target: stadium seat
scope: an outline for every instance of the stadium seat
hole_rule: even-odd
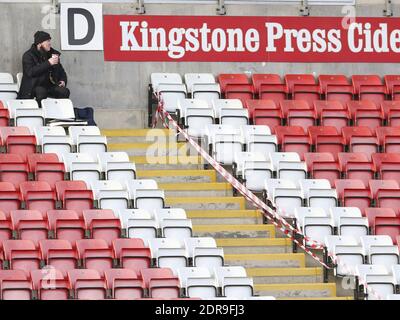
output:
[[[184,239],[185,245],[187,249],[189,257],[191,258],[193,266],[198,267],[205,267],[209,268],[223,266],[224,264],[224,253],[223,248],[217,248],[217,245],[215,239],[210,237],[194,237]]]
[[[297,152],[300,156],[301,159],[304,159],[304,154],[310,151],[311,146],[311,142],[308,134],[305,133],[303,127],[299,126],[282,126],[280,127],[276,127],[276,134],[278,142],[281,146],[281,151],[286,152]]]
[[[158,236],[158,231],[159,227],[157,222],[152,214],[146,210],[142,209],[131,209],[127,210],[120,210],[119,216],[122,222],[122,226],[128,238],[135,238],[150,239],[154,238]]]
[[[379,177],[381,179],[388,179],[399,180],[400,176],[399,163],[400,165],[400,155],[396,153],[377,153],[372,155],[372,159]]]
[[[0,100],[6,101],[8,100],[12,100],[17,98],[18,90],[19,92],[18,85],[16,84],[0,84]]]
[[[246,100],[253,99],[254,99],[255,95],[253,85],[251,84],[243,84],[227,83],[225,87],[225,93],[224,95],[226,99],[238,99],[244,104]]]
[[[70,137],[66,135],[65,130],[61,127],[36,127],[34,130],[37,141],[37,143],[41,148],[42,153],[56,153],[59,157],[60,161],[62,158],[62,154],[65,154],[73,152],[72,141]]]
[[[389,294],[393,294],[395,292],[395,288],[394,277],[388,273],[385,266],[381,265],[370,265],[364,264],[362,265],[357,265],[355,273],[359,280],[357,280],[363,284],[363,293],[367,300],[379,300],[385,297]]]
[[[187,218],[186,212],[182,209],[178,208],[166,208],[162,209],[158,209],[154,210],[155,216],[159,224],[160,229],[162,237],[167,238],[183,239],[192,237],[192,224],[191,220]]]
[[[120,268],[131,269],[138,273],[143,269],[150,268],[151,262],[151,253],[149,248],[145,246],[144,241],[138,238],[133,238],[129,239],[115,239],[113,242],[113,249],[115,258],[118,259],[119,264]]]
[[[178,278],[174,274],[172,270],[168,268],[149,268],[145,269],[142,269],[140,273],[144,283],[145,287],[148,288],[148,293],[149,297],[154,298],[171,299],[180,297],[180,283]]]
[[[348,216],[340,216],[338,220],[338,224],[337,231],[338,229],[338,234],[344,236],[348,235],[353,236],[357,238],[368,235],[369,233],[369,228],[368,219],[364,217]]]
[[[0,132],[1,144],[5,146],[7,153],[14,153],[19,154],[26,160],[27,155],[32,153],[36,153],[36,139],[34,135],[31,135],[30,131],[28,127],[0,127]]]
[[[364,184],[362,180],[354,179],[343,179],[339,180],[335,180],[335,185],[337,192],[339,200],[342,206],[349,207],[359,207],[362,211],[366,208],[371,207],[372,200],[372,196],[369,189]]]
[[[268,126],[262,125],[246,125],[240,127],[243,140],[245,144],[245,150],[248,152],[259,152],[265,154],[272,152],[277,152],[277,139],[275,135],[271,135],[271,132]]]
[[[365,215],[368,219],[369,224],[372,231],[372,234],[374,234],[375,217],[379,216],[396,217],[397,215],[395,209],[391,208],[366,208],[365,211]]]
[[[105,277],[107,289],[111,292],[112,299],[125,300],[132,300],[144,297],[144,285],[142,280],[137,274],[134,270],[126,269],[111,269],[105,271]]]
[[[280,100],[285,100],[287,95],[286,89],[286,85],[282,83],[279,75],[275,74],[252,74],[252,80],[254,87],[256,93],[258,93],[258,99],[271,100],[278,104]]]
[[[15,126],[25,126],[29,128],[29,129],[32,133],[34,132],[34,128],[44,126],[45,122],[44,113],[42,109],[16,109],[15,112],[15,120],[14,122]]]
[[[11,270],[23,270],[28,275],[31,270],[35,270],[40,268],[40,264],[41,258],[40,251],[35,247],[35,243],[30,240],[3,240],[4,259],[6,264]]]
[[[219,124],[223,125],[225,124],[235,126],[247,125],[249,122],[249,114],[247,109],[243,108],[243,103],[238,99],[219,99],[212,102],[215,117],[219,119]]]
[[[109,247],[111,246],[114,240],[121,237],[121,223],[119,219],[115,216],[113,211],[108,209],[108,210],[83,210],[83,216],[86,228],[86,229],[90,231],[90,238],[95,239],[102,239],[106,241]]]
[[[310,87],[310,88],[314,88],[313,86],[316,84],[314,76],[310,74],[286,74],[284,78],[285,78],[285,82],[287,90],[287,92],[293,96],[295,92],[295,88],[297,85],[301,85],[305,88]]]
[[[260,109],[256,108],[253,112],[253,124],[256,125],[264,125],[269,127],[272,133],[276,132],[275,131],[275,128],[282,125],[283,123],[283,117],[280,109],[272,108],[274,109]]]
[[[93,200],[94,200],[92,191],[87,189],[87,187],[84,181],[56,181],[56,187],[57,199],[63,202],[62,203],[63,209],[68,209],[75,210],[82,217],[82,211],[86,209],[93,209]]]
[[[219,74],[218,77],[218,81],[220,85],[222,93],[225,95],[228,88],[226,87],[229,85],[245,85],[249,84],[249,80],[245,74]]]
[[[334,225],[337,229],[340,225],[340,220],[343,216],[345,218],[347,217],[360,218],[363,216],[361,211],[359,208],[355,207],[332,207],[328,210],[330,213]]]
[[[250,99],[245,101],[244,106],[248,111],[249,112],[249,116],[252,120],[254,118],[254,114],[255,110],[269,110],[278,109],[277,105],[274,101],[270,100],[260,99]]]
[[[193,137],[200,138],[204,136],[205,134],[204,130],[207,125],[215,123],[215,115],[214,111],[210,105],[205,100],[193,99],[184,99],[179,101],[179,111],[181,120],[184,124],[187,129],[188,134]]]
[[[188,255],[186,249],[184,245],[181,241],[176,238],[155,238],[149,240],[149,245],[152,255],[153,259],[155,259],[157,266],[161,268],[170,268],[174,270],[188,266]]]
[[[55,239],[66,240],[70,242],[74,248],[76,240],[85,239],[85,226],[83,220],[76,211],[72,210],[49,210],[47,213],[47,217],[50,231],[52,232]]]
[[[76,241],[76,246],[78,254],[78,258],[82,261],[83,268],[88,269],[96,269],[102,276],[105,270],[113,268],[113,262],[114,256],[113,252],[110,248],[105,240],[101,239],[83,239]]]
[[[29,170],[33,174],[35,181],[46,181],[54,191],[55,187],[55,183],[59,181],[63,181],[65,177],[65,167],[63,163],[59,161],[58,156],[52,152],[47,154],[32,154],[28,156],[28,160]]]
[[[28,166],[26,162],[20,162],[15,158],[9,157],[7,158],[11,160],[0,161],[0,181],[4,182],[8,182],[13,184],[16,190],[20,190],[19,189],[20,184],[29,180],[29,170]]]
[[[7,100],[6,103],[7,109],[9,110],[10,116],[11,118],[15,119],[16,115],[16,110],[19,109],[39,109],[39,105],[35,99],[17,99],[13,100]]]
[[[304,153],[304,157],[307,167],[307,172],[311,175],[310,178],[317,179],[327,179],[333,187],[335,179],[340,179],[341,176],[339,166],[334,157],[331,153]]]
[[[10,121],[9,111],[7,109],[3,109],[1,108],[2,104],[1,100],[0,102],[0,126],[8,126]]]
[[[0,84],[13,84],[14,82],[14,80],[12,74],[4,72],[0,72]]]
[[[202,299],[211,299],[218,296],[218,284],[215,278],[208,268],[200,267],[188,267],[186,268],[180,268],[178,271],[178,276],[180,281],[181,287],[185,289],[185,293],[187,297],[198,297]]]
[[[71,121],[75,121],[75,115],[73,105],[71,100],[67,99],[54,99],[48,98],[42,100],[41,104],[44,111],[44,115],[46,120],[46,122],[50,122],[54,120],[65,120],[63,121],[74,123]]]
[[[130,198],[134,200],[134,208],[143,209],[151,211],[155,209],[161,208],[165,208],[165,196],[164,191],[159,189],[155,180],[149,179],[142,179],[140,180],[131,180],[126,183],[128,191]]]
[[[375,222],[374,227],[375,235],[387,235],[391,237],[393,242],[393,243],[397,245],[397,238],[400,234],[400,217],[376,216],[378,217],[375,217]]]
[[[44,215],[49,210],[56,209],[56,203],[57,199],[55,191],[52,188],[46,181],[30,181],[26,182],[22,182],[20,185],[20,189],[24,203],[24,208],[32,210],[38,210]]]
[[[107,181],[96,181],[91,183],[91,188],[94,194],[95,199],[97,202],[97,206],[102,209],[109,209],[117,211],[130,208],[130,197],[127,190],[125,188],[120,182],[116,181],[109,180]]]
[[[56,269],[62,273],[65,277],[67,275],[67,271],[78,267],[78,258],[77,253],[70,242],[66,240],[56,239],[50,239],[46,240],[40,240],[39,244],[41,255],[45,265]]]
[[[96,160],[91,154],[87,153],[71,153],[67,154],[63,154],[63,161],[65,165],[66,170],[68,171],[70,176],[70,180],[80,180],[84,181],[89,184],[95,181],[101,180],[101,169],[99,164]]]
[[[384,76],[384,80],[386,87],[386,91],[390,98],[390,100],[399,100],[398,97],[398,95],[400,87],[400,76],[398,75],[386,75]]]
[[[68,271],[68,275],[69,287],[73,294],[74,299],[85,300],[101,300],[106,299],[107,295],[107,288],[105,283],[101,275],[97,270],[87,269],[74,269]]]
[[[392,240],[389,236],[379,235],[381,236],[372,235],[361,237],[361,243],[365,251],[369,264],[379,265],[383,265],[388,269],[386,270],[391,270],[391,266],[399,264],[399,249],[395,244],[394,246]]]
[[[347,77],[343,75],[321,75],[318,77],[321,91],[327,101],[338,101],[345,104],[347,102],[353,100],[353,96],[354,90],[352,85],[348,81]]]
[[[7,219],[7,218],[6,214],[2,211],[0,211],[0,241],[13,239],[12,238],[12,230],[13,230],[10,219]]]
[[[368,186],[369,180],[374,179],[375,175],[375,169],[372,162],[368,158],[366,154],[362,153],[338,153],[338,161],[340,170],[343,174],[345,179],[357,179],[362,180],[365,186]]]
[[[0,209],[5,215],[8,220],[10,216],[10,212],[13,210],[17,210],[21,208],[22,200],[22,198],[20,192],[15,190],[17,189],[15,187],[12,183],[8,182],[0,182]]]
[[[48,223],[44,218],[41,212],[37,210],[15,210],[10,212],[13,229],[16,233],[16,239],[27,240],[32,241],[37,248],[39,245],[39,241],[48,238]]]
[[[371,159],[371,155],[379,151],[379,143],[377,138],[373,136],[372,131],[367,127],[343,127],[342,130],[343,139],[345,143],[348,147],[350,152],[361,152],[365,153],[368,157],[368,159]]]
[[[219,288],[221,288],[222,296],[227,297],[234,298],[241,297],[239,298],[249,297],[253,297],[253,279],[248,277],[246,271],[243,267],[239,266],[229,266],[225,267],[218,267],[214,268],[214,272]]]
[[[400,112],[400,101],[383,101],[380,105],[385,121],[385,124],[393,127],[394,126],[399,126]]]
[[[0,270],[1,295],[0,296],[1,300],[31,300],[32,296],[31,294],[32,290],[32,284],[28,276],[24,271],[20,270]]]
[[[210,107],[213,99],[220,99],[221,93],[220,85],[215,82],[214,76],[210,73],[188,73],[184,75],[184,76],[187,89],[193,99],[201,99],[206,101]]]
[[[103,152],[107,152],[107,140],[105,136],[102,136],[99,128],[95,126],[70,126],[68,129],[69,135],[71,138],[73,143],[76,147],[76,151],[79,153],[84,153],[97,154]]]
[[[105,175],[106,180],[111,180],[118,181],[123,185],[127,180],[136,179],[136,167],[134,163],[130,162],[128,154],[124,152],[107,152],[105,153],[100,153],[97,155],[100,166]]]
[[[379,76],[375,75],[353,75],[352,80],[354,91],[358,98],[358,100],[367,100],[372,101],[378,104],[379,103],[385,100],[386,96],[386,89],[381,80]]]
[[[65,278],[65,274],[58,270],[51,267],[38,270],[33,270],[30,275],[32,282],[32,286],[38,300],[67,300],[69,297],[69,290],[68,283]]]

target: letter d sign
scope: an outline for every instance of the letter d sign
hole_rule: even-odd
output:
[[[60,17],[61,31],[61,50],[103,50],[103,27],[102,4],[90,3],[91,4],[75,3],[61,3],[61,13]]]

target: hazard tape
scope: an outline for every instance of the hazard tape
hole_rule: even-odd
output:
[[[248,200],[254,204],[259,209],[263,212],[265,217],[277,228],[283,232],[290,240],[294,242],[316,261],[325,268],[331,271],[333,268],[320,259],[315,253],[296,239],[295,235],[301,236],[307,245],[308,243],[311,249],[325,249],[325,245],[308,237],[302,233],[302,231],[295,228],[282,217],[275,212],[235,178],[212,157],[195,141],[188,135],[186,131],[181,128],[168,112],[163,109],[163,101],[158,99],[159,103],[153,118],[153,128],[157,127],[158,118],[162,119],[162,124],[165,128],[169,128],[169,124],[172,123],[176,130],[184,136],[186,140],[190,143],[203,158],[237,190]],[[359,283],[363,285],[368,291],[378,299],[382,299],[383,298],[362,280],[364,279],[359,279]],[[335,265],[338,265],[340,259],[329,251],[327,254]],[[348,270],[351,275],[355,276],[352,269],[342,262],[341,267]]]

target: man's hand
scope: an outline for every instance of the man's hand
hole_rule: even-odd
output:
[[[49,63],[52,65],[58,64],[59,63],[59,59],[58,55],[52,55],[52,57],[48,59]]]
[[[58,85],[60,87],[65,87],[65,82],[64,81],[60,81]]]

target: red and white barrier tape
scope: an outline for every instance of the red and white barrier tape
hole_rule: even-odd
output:
[[[153,128],[156,128],[158,117],[161,119],[164,127],[169,129],[169,122],[173,125],[178,132],[182,134],[185,138],[208,163],[213,166],[216,171],[220,174],[236,189],[248,200],[253,203],[256,207],[264,212],[264,216],[269,220],[280,230],[322,266],[328,269],[333,269],[329,266],[307,247],[302,243],[297,240],[294,236],[295,234],[300,235],[309,246],[313,249],[324,249],[325,245],[318,242],[304,235],[301,230],[296,229],[283,218],[269,207],[248,189],[235,178],[212,157],[195,141],[188,135],[186,131],[181,128],[168,112],[163,109],[163,102],[159,99],[159,104],[153,119]],[[378,299],[382,299],[378,294],[361,279],[359,279],[360,284],[364,285],[367,290]],[[338,257],[328,251],[328,255],[335,264],[339,263]],[[343,263],[340,266],[348,270],[351,275],[354,275],[354,271]]]

